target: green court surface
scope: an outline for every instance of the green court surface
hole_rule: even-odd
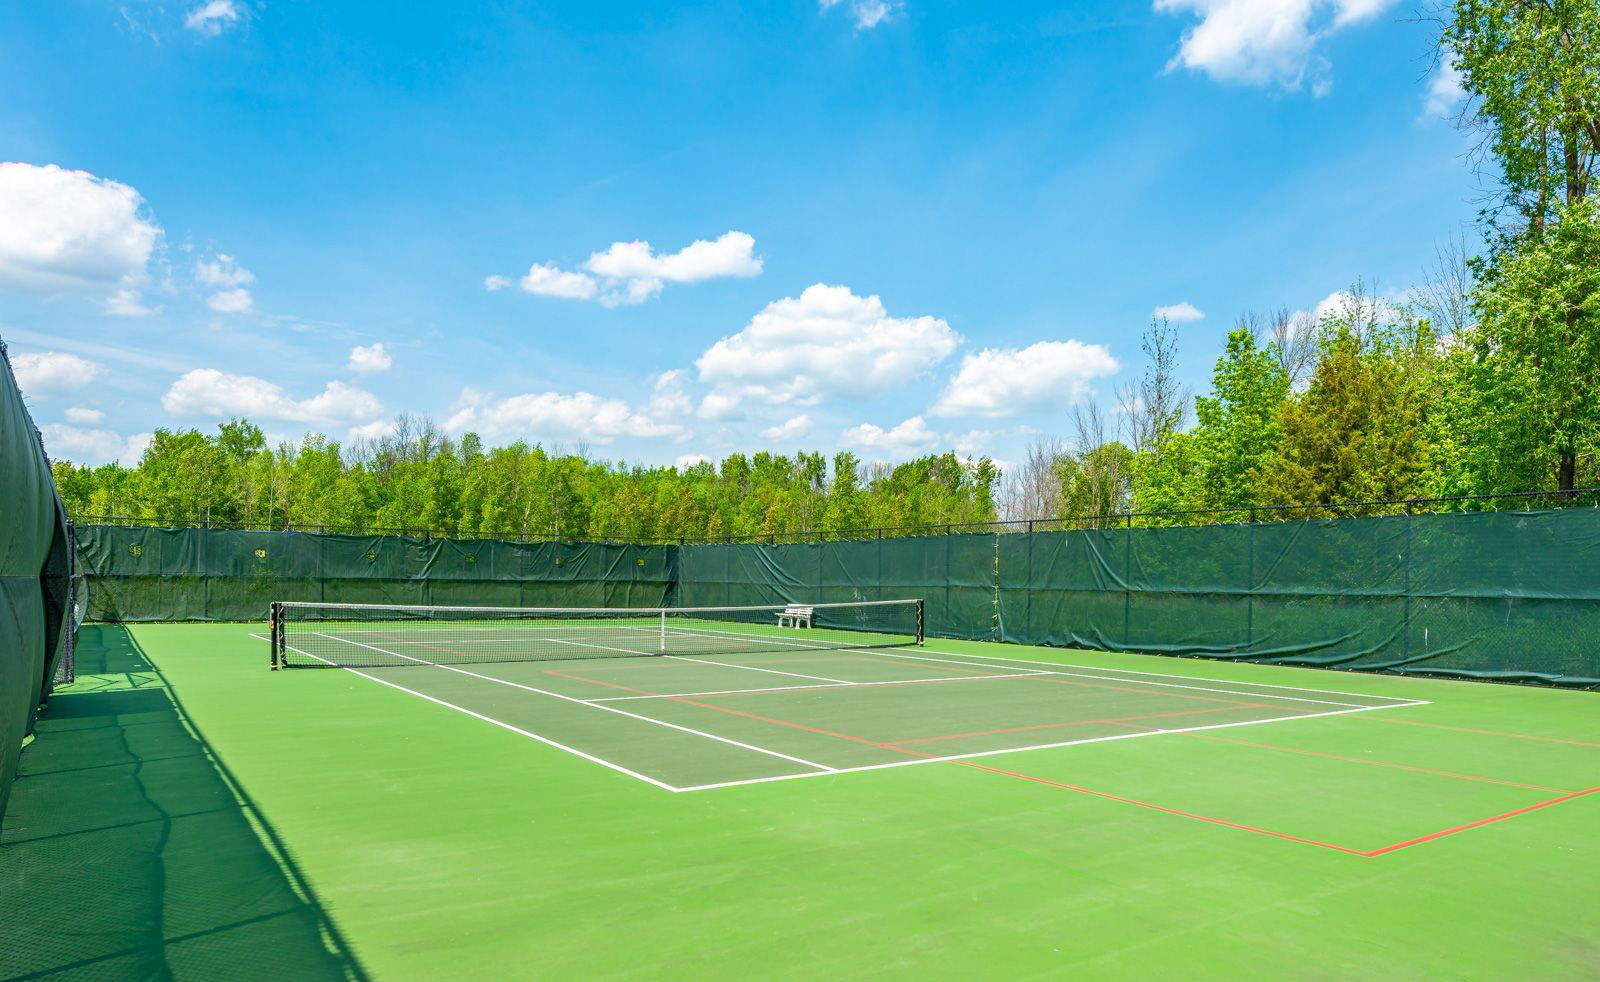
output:
[[[661,657],[611,650],[601,657],[525,662],[427,656],[419,643],[397,664],[271,671],[260,625],[86,626],[74,685],[56,694],[26,752],[0,840],[0,916],[18,927],[0,948],[0,978],[525,979],[1591,979],[1600,977],[1600,697],[1585,692],[955,641],[855,650],[824,644],[822,634],[746,625],[704,647],[711,654]],[[466,641],[426,641],[458,655]]]

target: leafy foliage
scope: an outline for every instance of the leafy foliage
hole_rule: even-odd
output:
[[[266,447],[260,429],[245,421],[226,422],[214,436],[194,431],[158,431],[136,468],[84,468],[62,460],[52,468],[64,500],[72,514],[261,524],[429,531],[453,535],[610,536],[640,539],[788,533],[813,529],[977,522],[993,520],[998,472],[988,458],[973,462],[947,453],[892,466],[864,467],[853,454],[839,453],[830,464],[820,453],[731,455],[718,467],[706,462],[686,468],[626,466],[519,443],[485,450],[474,433],[453,441],[425,423],[405,419],[401,434],[369,446],[343,447],[318,435],[309,435],[297,446]]]

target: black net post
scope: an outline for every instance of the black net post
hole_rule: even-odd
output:
[[[283,608],[281,602],[272,602],[269,607],[270,670],[277,670],[282,663],[283,629]]]
[[[915,623],[915,641],[918,646],[924,645],[925,637],[925,619],[924,615],[925,601],[920,598],[915,600],[915,613],[914,617]]]

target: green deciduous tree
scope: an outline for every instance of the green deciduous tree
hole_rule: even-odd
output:
[[[487,450],[474,433],[453,441],[425,420],[402,417],[391,436],[346,447],[319,434],[309,434],[298,444],[268,448],[259,429],[245,421],[231,421],[209,436],[196,431],[159,431],[137,467],[82,468],[64,460],[52,465],[65,502],[73,514],[337,528],[369,528],[468,536],[679,538],[725,535],[778,535],[821,528],[913,523],[942,524],[993,520],[997,470],[989,459],[970,461],[948,453],[869,470],[851,453],[839,453],[831,462],[820,453],[729,455],[719,467],[710,462],[678,467],[643,467],[588,459],[579,453],[555,453],[520,442]]]
[[[1210,394],[1195,399],[1196,426],[1192,432],[1172,434],[1165,442],[1159,458],[1140,475],[1135,500],[1140,511],[1234,508],[1258,503],[1258,472],[1278,456],[1281,435],[1280,408],[1289,395],[1289,379],[1271,350],[1260,345],[1251,329],[1241,326],[1228,335],[1226,350],[1215,366]]]
[[[1515,418],[1516,450],[1553,470],[1557,488],[1576,487],[1580,459],[1592,455],[1600,428],[1600,211],[1593,200],[1583,200],[1558,210],[1555,221],[1530,232],[1484,265],[1476,302],[1479,321],[1472,338],[1481,369],[1468,376],[1481,387],[1483,408],[1493,407],[1496,418]]]
[[[1593,392],[1600,377],[1600,239],[1592,194],[1600,162],[1600,6],[1589,0],[1458,0],[1440,40],[1473,99],[1473,121],[1487,136],[1486,170],[1499,183],[1500,199],[1487,215],[1492,234],[1490,254],[1477,264],[1479,286],[1473,297],[1477,323],[1470,338],[1478,365],[1454,377],[1479,387],[1472,404],[1511,423],[1507,452],[1540,462],[1543,471],[1532,483],[1569,489],[1577,483],[1581,459],[1592,450],[1600,414]],[[1502,463],[1486,468],[1480,459],[1476,472],[1496,481],[1520,470]]]
[[[1307,390],[1284,402],[1279,413],[1280,441],[1276,455],[1258,466],[1254,482],[1263,503],[1302,504],[1364,500],[1387,500],[1424,496],[1429,493],[1427,423],[1432,393],[1434,338],[1426,323],[1403,318],[1401,325],[1371,327],[1360,335],[1347,323],[1334,323],[1323,332]]]

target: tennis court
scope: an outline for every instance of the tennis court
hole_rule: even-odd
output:
[[[1216,731],[1426,705],[1419,700],[1302,686],[1240,682],[1006,657],[928,652],[915,635],[759,624],[782,607],[623,612],[534,612],[521,621],[495,609],[287,604],[298,617],[285,624],[280,649],[293,665],[343,668],[361,678],[546,744],[668,791],[704,791],[748,784],[983,758],[1122,740]],[[896,604],[827,604],[833,620],[861,621]],[[917,623],[912,601],[899,621]]]
[[[1600,791],[1600,716],[1584,692],[945,640],[705,617],[610,616],[605,623],[516,625],[423,620],[401,626],[328,616],[284,626],[282,644],[350,667],[269,671],[265,625],[86,625],[80,637],[78,682],[56,694],[17,784],[0,853],[34,906],[24,944],[0,947],[0,976],[27,978],[153,974],[278,978],[441,978],[952,979],[1052,977],[1592,979]],[[64,932],[51,911],[79,919]]]

